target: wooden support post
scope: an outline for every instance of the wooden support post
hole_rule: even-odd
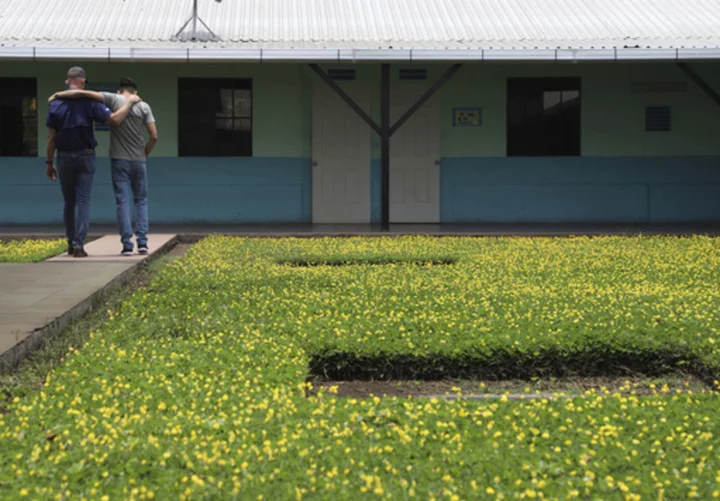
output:
[[[390,64],[384,63],[381,68],[381,166],[382,188],[381,221],[381,227],[382,231],[389,231],[390,213],[390,140],[391,133],[390,116]]]

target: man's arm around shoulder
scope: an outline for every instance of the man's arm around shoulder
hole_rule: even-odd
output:
[[[86,99],[90,99],[95,100],[100,102],[104,102],[104,97],[102,93],[98,92],[80,89],[73,89],[54,93],[48,100],[48,102],[52,102],[58,99],[67,100]]]
[[[110,115],[107,121],[111,126],[115,127],[119,126],[128,115],[132,107],[137,103],[141,101],[140,97],[136,95],[132,95],[127,97],[125,103],[116,111]]]

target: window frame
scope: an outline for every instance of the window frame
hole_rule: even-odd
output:
[[[254,105],[253,82],[252,78],[244,77],[231,78],[225,77],[182,77],[177,79],[178,101],[177,113],[178,149],[177,153],[178,157],[199,158],[207,157],[228,158],[244,158],[253,156],[254,118]],[[208,87],[213,86],[213,92],[217,92],[219,97],[221,91],[225,89],[240,90],[246,90],[250,92],[249,116],[235,116],[234,106],[232,117],[218,117],[216,111],[213,117],[209,111],[207,119],[201,121],[214,122],[217,131],[217,121],[225,119],[232,120],[249,120],[249,131],[238,131],[249,136],[247,150],[241,154],[214,154],[210,152],[202,153],[183,151],[183,129],[188,125],[188,121],[199,122],[192,112],[183,112],[183,103],[185,98],[192,99],[184,94],[191,93],[200,84]]]
[[[39,109],[37,77],[0,77],[0,91],[4,97],[12,96],[14,98],[19,98],[20,108],[20,122],[19,126],[20,134],[20,152],[25,150],[26,138],[25,134],[27,123],[34,124],[31,128],[34,135],[30,142],[34,147],[29,148],[27,154],[13,155],[5,155],[0,150],[0,158],[37,158],[40,152],[39,139],[39,129],[40,125],[39,116]],[[28,116],[25,109],[24,102],[28,98],[35,101],[35,112]]]
[[[506,157],[579,157],[583,155],[583,144],[582,123],[583,117],[582,108],[583,93],[581,77],[569,76],[559,77],[507,77],[506,92]],[[514,86],[520,87],[525,86],[543,94],[547,92],[567,92],[578,91],[577,114],[577,149],[573,148],[571,152],[556,153],[552,152],[541,152],[519,153],[515,141],[511,140],[512,130],[515,125],[511,122],[512,106],[512,99],[518,91]],[[530,91],[526,91],[526,96],[530,96]]]

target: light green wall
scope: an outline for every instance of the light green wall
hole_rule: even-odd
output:
[[[597,64],[467,64],[440,90],[441,110],[441,155],[448,157],[505,156],[506,79],[510,77],[578,76],[582,78],[582,155],[590,156],[716,155],[720,153],[720,109],[673,64]],[[84,64],[90,81],[112,82],[125,75],[134,76],[139,83],[141,96],[150,103],[155,113],[161,140],[155,153],[160,156],[175,156],[177,152],[177,77],[245,77],[253,79],[254,105],[253,143],[254,157],[307,157],[311,156],[312,86],[318,79],[305,64],[152,64],[148,63],[126,64]],[[44,97],[63,87],[64,76],[70,63],[0,63],[0,76],[38,77],[40,155],[43,150],[46,133],[43,125],[47,107]],[[380,66],[373,64],[336,66],[357,69],[357,80],[349,85],[367,87],[371,94],[371,116],[379,122],[380,94]],[[649,105],[672,105],[673,127],[672,132],[644,132],[644,108]],[[666,94],[631,94],[630,82],[688,82],[687,92]],[[452,128],[452,111],[454,107],[483,107],[483,123],[481,128]],[[720,90],[720,63],[691,65],[715,88]],[[430,75],[425,84],[429,86],[442,75],[447,65],[416,66],[426,67]],[[107,132],[99,132],[99,155],[107,153]],[[393,86],[406,85],[397,80],[397,69],[410,66],[392,65]],[[379,156],[379,138],[372,133],[373,157]]]
[[[141,95],[152,107],[156,118],[160,139],[154,155],[161,156],[177,156],[177,77],[253,78],[253,156],[272,157],[309,157],[311,141],[311,102],[309,98],[307,77],[302,75],[302,67],[294,65],[221,64],[107,64],[89,63],[83,64],[90,82],[117,82],[121,76],[133,76],[138,83]],[[39,155],[43,155],[46,133],[44,122],[47,111],[46,97],[64,87],[64,78],[70,63],[0,63],[0,76],[38,77],[39,115]],[[106,156],[108,148],[108,132],[99,131],[98,136],[98,156]]]
[[[506,156],[506,82],[509,77],[581,77],[582,83],[582,155],[593,156],[718,155],[720,150],[720,109],[674,64],[537,64],[527,65],[503,64],[466,64],[438,91],[441,102],[441,157]],[[325,65],[325,68],[356,68],[357,81],[342,86],[364,86],[370,89],[372,97],[371,116],[380,123],[380,65]],[[645,106],[668,105],[672,107],[672,132],[645,132],[644,127]],[[663,94],[657,93],[639,94],[630,92],[631,82],[687,82],[687,92]],[[478,128],[457,128],[452,126],[452,112],[454,107],[479,107],[483,109],[483,125]],[[439,64],[423,65],[392,65],[392,86],[417,85],[398,80],[399,68],[427,68],[429,78],[423,83],[429,87],[443,75],[448,66]],[[691,66],[720,92],[720,64],[698,64]],[[372,133],[372,158],[379,158],[379,137]]]
[[[505,65],[466,65],[447,83],[442,92],[442,156],[447,157],[504,156],[506,152],[506,79],[512,77],[546,77],[565,76],[582,77],[582,156],[716,155],[720,153],[720,110],[675,64],[665,64]],[[672,132],[644,132],[644,108],[655,105],[668,105],[672,107]],[[687,82],[687,92],[663,94],[634,94],[630,92],[630,82]],[[481,128],[452,128],[452,107],[483,107],[483,124]],[[720,64],[692,64],[693,68],[716,89],[720,90]]]

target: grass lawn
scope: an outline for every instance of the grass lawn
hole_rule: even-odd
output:
[[[41,261],[60,254],[67,250],[67,241],[64,239],[40,239],[14,240],[4,240],[0,239],[0,263],[24,263]]]
[[[447,238],[247,239],[215,237],[204,240],[112,312],[83,348],[69,353],[40,391],[9,399],[0,415],[0,498],[172,499],[573,499],[709,499],[720,496],[720,394],[658,384],[652,391],[601,387],[573,397],[487,400],[339,397],[332,386],[318,392],[308,387],[308,379],[491,378],[605,377],[644,374],[657,378],[681,369],[711,384],[720,371],[720,240],[709,238],[663,238],[479,239]]]

